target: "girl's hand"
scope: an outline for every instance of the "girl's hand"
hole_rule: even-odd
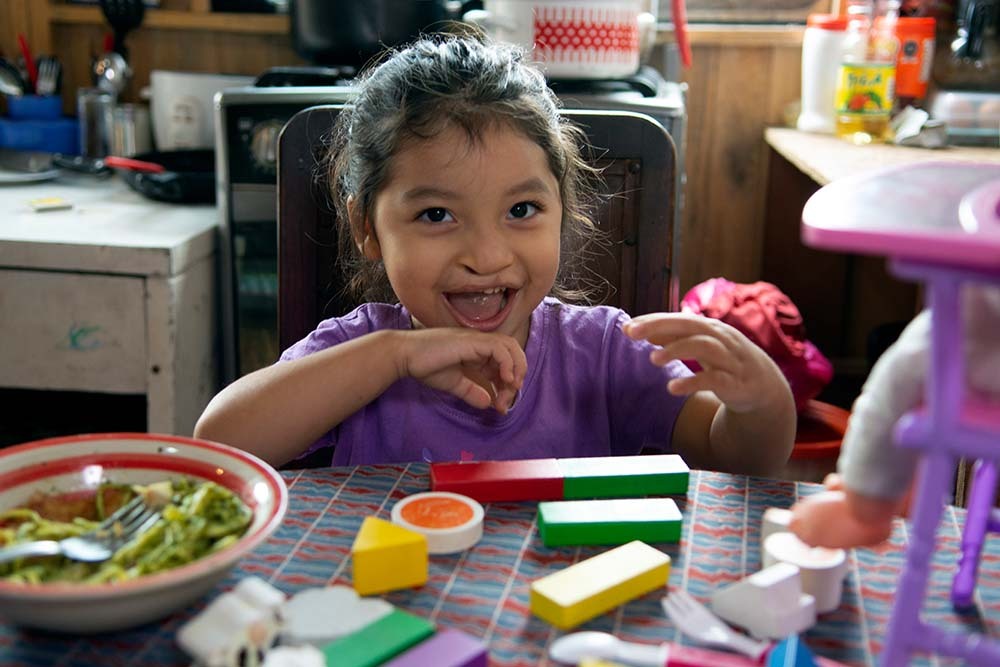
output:
[[[404,332],[397,349],[397,363],[400,377],[413,377],[427,386],[453,394],[473,406],[482,409],[492,406],[502,414],[506,414],[523,382],[527,368],[525,353],[515,339],[506,335],[459,328],[431,328]]]
[[[713,392],[732,412],[749,412],[773,403],[778,392],[787,392],[781,372],[766,353],[735,328],[716,319],[681,313],[656,313],[637,317],[624,324],[623,331],[632,339],[646,341],[661,347],[650,354],[652,364],[663,366],[675,359],[696,361],[703,367],[696,375],[670,380],[667,390],[676,395],[686,395],[705,390]]]

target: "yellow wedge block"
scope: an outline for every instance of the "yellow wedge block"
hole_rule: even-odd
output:
[[[353,585],[358,594],[365,595],[424,585],[428,578],[428,544],[425,536],[387,521],[368,516],[363,522],[352,546]]]
[[[669,576],[671,560],[669,556],[640,541],[633,541],[532,582],[530,594],[530,606],[534,614],[561,629],[570,629],[613,608],[659,587],[665,587]]]

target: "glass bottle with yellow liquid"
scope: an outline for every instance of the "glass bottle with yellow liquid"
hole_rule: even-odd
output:
[[[891,139],[890,116],[893,107],[895,90],[895,67],[898,44],[895,27],[900,0],[847,0],[848,33],[845,38],[842,63],[839,72],[835,98],[835,134],[856,144],[866,144]]]

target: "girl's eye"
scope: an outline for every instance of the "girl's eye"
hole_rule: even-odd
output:
[[[450,213],[444,208],[437,207],[427,209],[420,213],[416,219],[427,222],[436,223],[444,222],[453,219]]]
[[[510,217],[516,219],[522,219],[529,218],[536,214],[542,208],[538,205],[530,202],[520,202],[511,207],[509,213]]]

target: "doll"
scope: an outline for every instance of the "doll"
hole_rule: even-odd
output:
[[[854,406],[843,441],[836,474],[830,474],[824,482],[825,491],[798,502],[792,509],[791,531],[809,545],[837,548],[877,545],[891,535],[893,518],[904,513],[907,493],[913,478],[919,451],[894,446],[893,430],[900,417],[923,403],[931,343],[931,313],[926,309],[915,318],[876,363]],[[962,309],[966,384],[972,392],[1000,406],[1000,287],[967,284],[962,291]]]

